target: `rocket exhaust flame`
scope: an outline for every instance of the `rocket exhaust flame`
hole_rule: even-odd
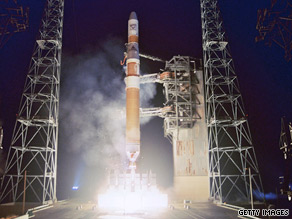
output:
[[[121,174],[116,171],[110,173],[109,178],[109,187],[106,193],[98,195],[98,207],[104,210],[115,211],[123,211],[126,213],[130,213],[144,211],[154,211],[160,210],[167,207],[168,203],[168,197],[166,194],[162,194],[156,187],[156,175],[150,172],[146,174],[134,174],[134,183],[132,179],[133,174],[125,173]],[[131,191],[134,185],[135,191]]]
[[[98,199],[100,208],[104,209],[119,210],[123,210],[127,213],[132,213],[137,211],[146,210],[150,211],[157,210],[163,208],[167,208],[167,195],[161,194],[158,190],[144,191],[134,192],[136,193],[126,191],[116,190],[109,190],[107,194],[100,195]]]

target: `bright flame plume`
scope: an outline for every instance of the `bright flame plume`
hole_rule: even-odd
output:
[[[105,194],[100,194],[98,197],[98,204],[99,208],[111,210],[123,210],[126,212],[133,212],[147,210],[157,210],[162,209],[167,207],[168,203],[168,198],[166,194],[160,193],[158,189],[152,189],[154,188],[148,190],[132,192],[125,190],[112,189],[108,190]]]

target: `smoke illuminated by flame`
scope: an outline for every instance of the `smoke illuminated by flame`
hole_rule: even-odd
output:
[[[66,135],[66,145],[69,145],[68,150],[76,153],[80,153],[87,165],[91,166],[98,164],[109,166],[113,163],[112,158],[125,159],[124,139],[125,137],[125,116],[122,115],[125,107],[125,86],[124,79],[125,75],[119,61],[123,58],[123,42],[119,40],[112,40],[106,42],[103,47],[96,52],[89,52],[82,56],[73,57],[68,58],[65,54],[64,69],[64,78],[62,82],[62,94],[60,106],[61,118],[63,126],[61,126],[61,132]],[[150,106],[149,101],[153,98],[156,93],[156,88],[155,84],[141,85],[141,105]]]
[[[93,49],[81,55],[75,56],[63,54],[61,93],[60,102],[60,132],[59,149],[63,150],[65,155],[68,156],[82,158],[73,160],[75,167],[75,171],[68,169],[65,163],[66,172],[71,171],[75,176],[74,182],[67,182],[72,186],[77,183],[82,190],[81,181],[94,185],[96,178],[103,180],[102,171],[107,172],[108,169],[122,169],[126,167],[125,138],[125,108],[126,100],[124,79],[125,75],[123,68],[120,64],[120,60],[124,58],[124,42],[121,40],[114,39],[106,41],[99,49]],[[140,100],[141,98],[141,106],[151,107],[150,101],[156,94],[156,84],[141,85]],[[140,122],[148,122],[150,118]],[[63,155],[62,159],[67,159]]]

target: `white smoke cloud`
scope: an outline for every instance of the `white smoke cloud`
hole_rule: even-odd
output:
[[[62,145],[72,151],[81,155],[88,166],[105,164],[110,168],[114,168],[109,164],[120,163],[125,160],[125,103],[126,99],[125,92],[125,84],[123,80],[125,75],[119,62],[123,57],[124,50],[122,41],[116,40],[110,40],[105,43],[103,47],[96,52],[89,52],[85,54],[73,57],[63,56],[62,83],[60,109],[60,134],[63,140]],[[156,85],[152,84],[142,85],[140,94],[142,107],[149,106],[150,100],[156,95]]]

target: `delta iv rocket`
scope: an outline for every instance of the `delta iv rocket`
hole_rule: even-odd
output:
[[[131,12],[128,22],[128,33],[127,56],[127,62],[126,60],[127,69],[125,81],[126,85],[126,150],[127,156],[129,160],[129,167],[131,170],[132,176],[135,172],[136,166],[136,161],[139,155],[140,151],[140,120],[139,116],[140,100],[140,60],[139,56],[138,33],[138,21],[137,16],[135,12]]]

